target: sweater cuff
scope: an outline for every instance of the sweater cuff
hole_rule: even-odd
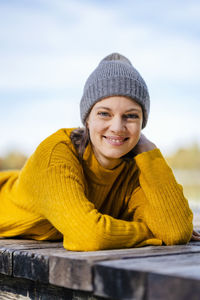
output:
[[[168,165],[163,156],[158,148],[139,154],[134,158],[139,169],[143,175],[145,174],[146,179],[148,176],[149,180],[148,181],[152,183],[158,182],[162,183],[166,182],[166,184],[170,180],[175,180],[172,170]]]

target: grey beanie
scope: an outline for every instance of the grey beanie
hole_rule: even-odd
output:
[[[104,58],[97,67],[88,78],[84,87],[83,95],[81,100],[80,107],[81,121],[85,124],[86,119],[93,105],[104,98],[111,96],[125,96],[131,98],[141,105],[143,112],[143,128],[146,126],[150,108],[150,100],[148,91],[147,86],[145,82],[139,73],[132,65],[130,61],[124,56],[118,53],[112,53]]]

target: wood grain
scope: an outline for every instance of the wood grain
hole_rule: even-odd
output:
[[[126,249],[114,250],[108,250],[92,252],[68,252],[70,251],[62,252],[55,252],[53,255],[49,257],[49,279],[50,283],[61,286],[73,289],[88,291],[93,291],[93,266],[97,263],[101,261],[114,260],[123,260],[129,258],[139,258],[159,256],[163,256],[175,254],[192,253],[196,253],[200,252],[200,247],[193,245],[180,245],[178,246],[151,246],[143,248]]]
[[[200,299],[195,297],[200,296],[200,287],[199,283],[200,279],[200,253],[191,253],[185,254],[181,253],[178,255],[169,255],[153,257],[147,257],[142,259],[134,258],[136,259],[119,260],[103,262],[99,263],[94,266],[94,294],[105,297],[116,298],[120,295],[120,299],[143,299],[143,297],[147,297],[147,299],[160,299],[164,300],[173,299],[179,300],[186,299]],[[190,298],[182,298],[183,294],[188,295],[190,290]],[[125,294],[122,292],[126,291]]]

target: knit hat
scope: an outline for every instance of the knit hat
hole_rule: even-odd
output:
[[[84,87],[83,95],[81,100],[80,107],[81,121],[85,124],[86,119],[94,104],[106,97],[113,96],[124,96],[129,97],[134,100],[141,105],[143,112],[143,129],[146,125],[149,113],[150,105],[150,100],[148,90],[145,82],[137,70],[133,66],[129,60],[124,56],[118,53],[112,53],[104,58],[97,67],[88,78]]]

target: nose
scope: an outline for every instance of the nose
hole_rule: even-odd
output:
[[[116,117],[112,118],[110,125],[110,129],[112,132],[119,133],[124,131],[125,129],[125,125],[122,118],[119,116],[114,116]]]

